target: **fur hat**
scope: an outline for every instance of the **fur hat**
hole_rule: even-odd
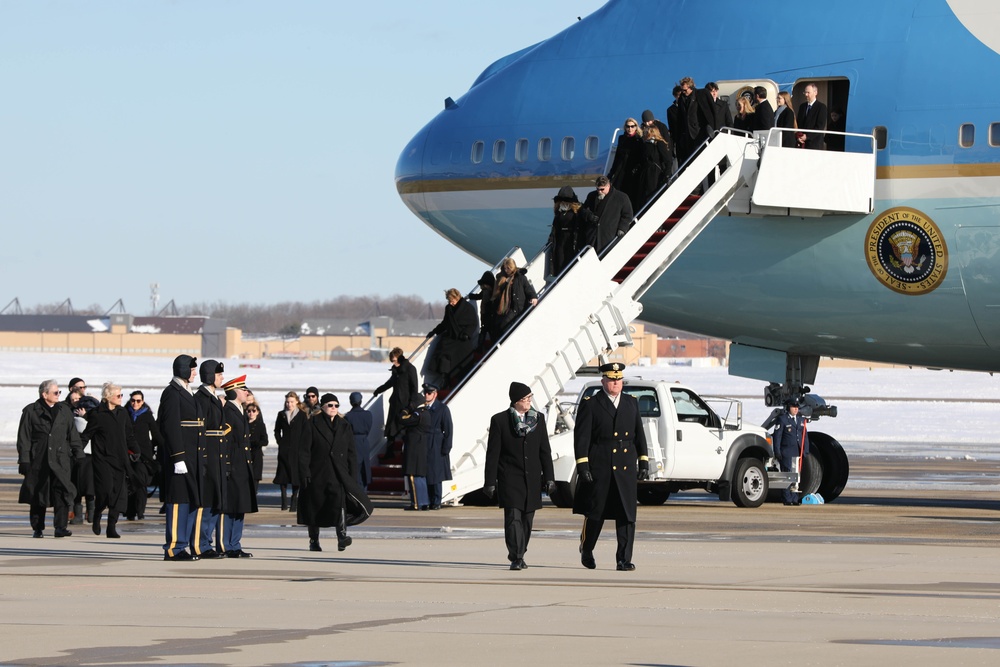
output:
[[[173,376],[181,378],[186,381],[190,378],[191,369],[198,367],[196,358],[183,354],[176,357],[173,363]]]
[[[568,186],[563,186],[552,200],[556,202],[563,202],[578,203],[579,201],[572,187]]]
[[[224,364],[215,360],[209,359],[202,363],[199,370],[201,380],[204,384],[213,385],[215,381],[215,375],[224,372]]]

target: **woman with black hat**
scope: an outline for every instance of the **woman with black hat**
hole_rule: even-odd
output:
[[[339,412],[339,401],[334,394],[328,393],[321,397],[320,404],[321,414],[310,419],[306,433],[305,445],[299,454],[299,475],[301,487],[297,517],[297,523],[307,525],[309,533],[309,550],[322,551],[319,541],[320,527],[335,527],[338,540],[338,551],[344,551],[352,542],[346,531],[347,525],[356,525],[366,520],[372,514],[372,506],[368,497],[357,481],[358,460],[351,426]]]
[[[580,213],[582,205],[579,201],[572,187],[564,185],[553,199],[554,203],[554,217],[548,242],[552,245],[549,275],[557,276],[566,268],[582,246],[579,243],[584,225]]]
[[[519,382],[511,382],[509,389],[510,408],[491,417],[486,458],[484,492],[491,498],[498,494],[500,507],[504,509],[504,522],[505,538],[511,570],[527,569],[524,556],[530,536],[535,511],[541,508],[542,483],[544,479],[547,493],[551,496],[555,489],[554,475],[550,448],[544,416],[532,408],[532,392],[528,386]]]

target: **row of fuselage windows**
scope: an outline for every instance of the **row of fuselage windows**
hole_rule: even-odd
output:
[[[539,162],[550,162],[553,158],[553,142],[551,138],[543,137],[537,141],[536,157]],[[562,138],[559,148],[559,158],[563,161],[570,161],[574,159],[576,151],[576,139],[570,135]],[[959,147],[970,148],[975,144],[975,125],[971,123],[961,124],[959,131]],[[528,161],[531,147],[528,139],[522,138],[514,143],[513,158],[516,163],[523,163]],[[599,152],[599,140],[597,136],[591,135],[584,140],[584,158],[592,161],[597,159]],[[494,163],[501,164],[507,160],[507,140],[499,139],[493,143],[491,159]],[[470,160],[476,165],[484,161],[486,145],[484,141],[478,140],[473,143]],[[988,142],[991,147],[1000,147],[1000,123],[990,123],[988,130]],[[874,129],[874,135],[878,141],[877,145],[880,150],[886,147],[886,127],[880,126]]]
[[[553,142],[551,138],[545,137],[538,140],[535,152],[536,159],[540,162],[548,162],[553,160]],[[572,161],[576,154],[576,139],[571,136],[566,136],[560,141],[558,157],[563,161]],[[514,142],[513,151],[514,162],[521,163],[527,162],[530,156],[531,146],[528,139],[521,138]],[[583,141],[583,152],[586,160],[597,160],[599,152],[599,140],[597,136],[590,135]],[[500,139],[493,142],[491,159],[494,163],[501,164],[507,160],[508,147],[506,140]],[[486,146],[484,141],[478,140],[472,144],[471,161],[475,164],[479,164],[484,160]]]

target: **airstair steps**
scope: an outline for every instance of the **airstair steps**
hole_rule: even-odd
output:
[[[534,406],[549,417],[550,428],[565,385],[594,358],[632,344],[630,325],[642,312],[641,296],[711,221],[745,181],[744,155],[756,161],[751,138],[720,132],[704,145],[697,156],[653,199],[627,233],[600,256],[590,247],[581,252],[562,274],[539,289],[539,301],[518,320],[449,393],[445,401],[451,410],[454,426],[454,441],[451,457],[453,480],[445,483],[443,501],[452,503],[482,486],[490,416],[508,407],[507,389],[512,380],[528,384],[534,394]],[[527,269],[528,276],[537,287],[544,282],[546,259],[545,250],[525,266],[523,254],[515,248],[516,264]],[[557,479],[568,479],[575,462],[572,451],[553,451]],[[423,345],[410,358],[422,377],[427,369],[428,345]],[[384,393],[369,403],[378,424],[383,424],[382,407],[388,398]],[[692,195],[712,172],[718,175],[700,198]],[[381,448],[374,442],[373,455]]]

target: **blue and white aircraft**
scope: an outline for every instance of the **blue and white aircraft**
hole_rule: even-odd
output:
[[[560,186],[573,185],[582,199],[607,165],[616,128],[650,108],[663,121],[675,82],[687,75],[700,87],[715,80],[726,95],[755,84],[791,93],[797,108],[806,83],[817,83],[822,102],[843,112],[847,132],[876,137],[874,197],[865,213],[731,206],[713,220],[642,298],[644,320],[733,341],[733,372],[776,383],[768,402],[813,381],[819,356],[989,372],[1000,370],[1000,95],[1000,4],[990,0],[845,0],[835,3],[651,0],[614,0],[556,35],[490,64],[464,95],[453,100],[408,143],[397,162],[396,187],[408,208],[456,246],[491,264],[516,244],[529,253],[544,246],[552,219],[552,198]],[[830,173],[811,176],[806,186],[821,191]]]

